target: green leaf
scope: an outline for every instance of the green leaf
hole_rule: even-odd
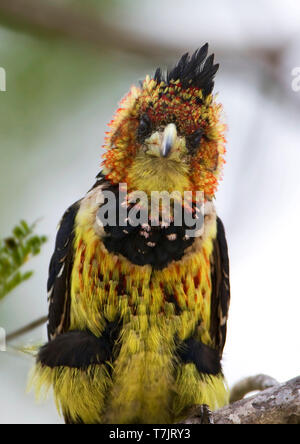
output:
[[[0,300],[22,283],[27,280],[33,275],[33,271],[22,272],[21,268],[30,258],[39,254],[42,246],[47,240],[47,236],[41,236],[34,234],[35,224],[29,226],[26,221],[22,220],[17,226],[13,228],[11,236],[2,240],[0,238]]]

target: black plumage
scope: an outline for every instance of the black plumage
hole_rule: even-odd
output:
[[[211,336],[214,340],[215,346],[218,350],[221,357],[226,339],[227,319],[230,300],[229,262],[227,243],[223,224],[219,216],[217,219],[217,236],[215,240],[211,259],[211,265],[212,269],[211,274],[212,287],[211,304]]]
[[[215,348],[210,347],[193,337],[191,337],[183,342],[180,346],[178,353],[179,357],[183,363],[194,363],[196,367],[200,374],[207,374],[216,375],[222,372],[220,356],[218,352]]]
[[[74,229],[75,218],[81,201],[78,201],[67,210],[62,218],[56,239],[55,249],[50,262],[47,286],[49,306],[48,337],[53,339],[57,334],[67,330],[69,323],[70,286],[70,279],[73,263],[73,251]]]
[[[183,88],[195,87],[202,90],[204,97],[208,95],[212,92],[214,85],[214,78],[219,68],[219,64],[214,64],[214,54],[207,57],[208,53],[208,45],[207,43],[197,50],[190,57],[189,53],[184,54],[176,65],[164,75],[160,67],[155,71],[154,79],[159,83],[163,82],[170,86],[170,82],[179,80]]]
[[[145,265],[150,265],[155,269],[163,269],[173,261],[178,261],[183,257],[185,250],[193,244],[195,238],[187,235],[189,231],[195,229],[196,221],[194,226],[187,226],[184,222],[187,209],[182,208],[182,225],[178,226],[172,222],[166,227],[162,224],[154,227],[149,218],[147,228],[140,224],[137,227],[131,224],[129,216],[132,206],[128,206],[126,214],[126,220],[120,221],[119,214],[119,209],[122,205],[119,201],[118,187],[111,187],[106,189],[114,192],[117,200],[116,207],[116,225],[105,224],[104,220],[100,221],[105,225],[104,227],[107,236],[103,238],[103,242],[107,250],[115,254],[121,254],[134,264],[142,266]],[[195,213],[195,206],[190,209]]]
[[[58,336],[53,340],[49,342],[40,349],[38,356],[37,361],[43,365],[52,368],[62,366],[72,368],[85,369],[91,365],[103,364],[112,359],[114,350],[120,331],[120,325],[118,321],[113,322],[108,322],[100,338],[96,336],[88,330],[84,331],[77,331],[79,330],[70,331]]]

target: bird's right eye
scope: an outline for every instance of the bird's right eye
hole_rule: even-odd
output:
[[[151,121],[148,115],[146,115],[146,114],[142,116],[139,123],[138,132],[138,137],[141,142],[145,140],[151,133]]]
[[[188,147],[191,154],[194,154],[198,148],[204,134],[204,130],[201,128],[197,130],[192,134],[188,136],[187,137]]]

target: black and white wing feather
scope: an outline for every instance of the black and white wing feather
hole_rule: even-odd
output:
[[[73,264],[73,250],[74,232],[75,218],[79,208],[80,200],[70,207],[65,213],[60,223],[56,239],[55,249],[49,267],[49,274],[47,286],[49,307],[48,330],[48,336],[49,340],[53,340],[58,335],[67,331],[69,324],[70,300],[70,283]]]
[[[223,224],[219,217],[217,220],[217,233],[211,258],[211,271],[212,288],[211,311],[211,335],[214,341],[215,348],[219,351],[221,357],[225,343],[226,337],[228,313],[230,300],[229,261],[227,243]]]

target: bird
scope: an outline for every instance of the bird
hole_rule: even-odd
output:
[[[57,407],[67,424],[172,424],[181,421],[188,409],[194,406],[206,406],[210,410],[216,410],[229,402],[228,388],[222,367],[222,356],[225,343],[230,297],[229,260],[224,226],[216,211],[214,201],[225,163],[227,125],[224,121],[223,108],[213,93],[215,76],[219,68],[206,43],[191,54],[185,53],[174,66],[166,72],[160,68],[131,89],[122,100],[106,131],[101,169],[93,186],[86,195],[68,208],[60,222],[48,276],[48,341],[38,350],[33,379],[37,395],[53,389]],[[156,205],[150,205],[154,192],[168,196],[175,192],[177,197],[169,205],[169,215],[163,200]],[[191,216],[194,224],[187,224],[185,216]],[[199,191],[201,198],[195,199]],[[182,199],[188,193],[189,199]],[[198,222],[197,229],[191,229]]]

